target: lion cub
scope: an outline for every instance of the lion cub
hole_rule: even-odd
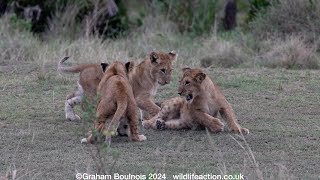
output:
[[[98,85],[108,65],[107,63],[95,64],[83,64],[75,66],[67,67],[63,66],[64,62],[70,58],[68,57],[64,57],[63,59],[59,61],[58,65],[58,69],[60,72],[67,73],[80,73],[79,77],[79,81],[77,83],[77,90],[76,90],[67,96],[65,103],[65,116],[67,120],[74,121],[79,121],[80,117],[74,112],[74,106],[81,103],[83,101],[83,97],[85,96],[90,100],[96,96],[96,93]]]
[[[173,68],[173,64],[176,60],[178,55],[172,51],[168,53],[160,52],[151,52],[148,59],[145,60],[136,66],[133,67],[129,74],[129,81],[132,86],[135,99],[140,110],[141,116],[141,120],[145,119],[149,119],[154,116],[160,111],[160,107],[156,105],[153,99],[157,92],[158,87],[165,85],[170,83],[171,79],[171,75]]]
[[[134,95],[138,106],[141,110],[141,119],[149,119],[158,113],[161,109],[154,103],[153,98],[157,91],[158,86],[170,83],[171,77],[172,67],[178,56],[175,52],[172,51],[167,53],[161,52],[151,52],[148,59],[145,60],[136,66],[133,65],[129,73],[129,81],[132,87]],[[67,73],[80,73],[77,90],[71,94],[67,96],[67,100],[65,102],[65,112],[67,120],[76,121],[80,120],[80,117],[74,113],[73,107],[76,105],[81,103],[84,95],[89,98],[89,100],[95,97],[98,85],[108,64],[104,63],[98,64],[86,64],[70,67],[64,67],[63,64],[69,57],[64,57],[58,64],[58,70]]]
[[[139,135],[138,130],[138,119],[136,110],[136,106],[131,85],[129,83],[127,75],[128,74],[128,70],[132,64],[130,62],[125,65],[120,62],[115,62],[109,66],[105,73],[98,86],[97,92],[100,100],[96,109],[97,113],[97,120],[94,125],[96,130],[100,132],[106,136],[106,140],[110,142],[112,134],[114,135],[119,125],[121,120],[127,119],[129,126],[130,131],[129,138],[133,141],[143,141],[147,138],[143,135]],[[87,142],[92,143],[94,139],[92,134],[87,138],[82,140],[81,142]],[[107,120],[112,120],[110,121],[106,123]]]
[[[178,90],[179,97],[172,98],[162,103],[161,111],[156,116],[149,120],[142,123],[145,128],[164,129],[180,129],[185,128],[196,129],[200,128],[202,129],[206,127],[210,132],[218,132],[223,131],[224,125],[217,117],[218,113],[225,119],[231,131],[237,133],[248,134],[250,130],[243,128],[239,125],[233,110],[223,94],[219,89],[212,81],[202,70],[198,69],[185,68],[182,69],[183,73]]]

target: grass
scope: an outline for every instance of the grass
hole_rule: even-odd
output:
[[[29,33],[12,30],[6,16],[0,19],[0,105],[0,158],[0,179],[9,176],[14,179],[74,179],[76,172],[96,173],[98,164],[95,158],[98,154],[94,146],[79,144],[86,133],[82,123],[66,122],[64,115],[64,98],[76,87],[77,75],[59,75],[56,69],[57,62],[66,55],[71,56],[70,64],[77,64],[87,62],[112,62],[116,60],[127,61],[131,60],[138,61],[148,56],[151,51],[165,51],[175,50],[179,55],[171,83],[159,89],[156,99],[159,103],[167,98],[177,96],[177,84],[181,74],[179,69],[186,66],[199,67],[203,58],[209,57],[210,62],[205,71],[221,88],[232,105],[242,126],[248,128],[251,133],[243,139],[227,132],[213,134],[202,131],[181,130],[177,131],[159,131],[140,129],[148,138],[147,142],[137,143],[130,142],[125,138],[118,137],[114,139],[111,149],[105,147],[100,153],[100,158],[106,166],[105,172],[116,172],[122,174],[146,174],[151,172],[166,173],[167,179],[171,179],[173,174],[185,173],[242,174],[251,179],[319,179],[318,163],[320,159],[318,151],[320,134],[319,113],[320,87],[319,70],[294,70],[261,68],[264,64],[260,60],[286,59],[297,47],[296,56],[301,58],[302,67],[311,63],[303,60],[311,57],[319,61],[315,48],[307,46],[296,39],[283,42],[269,39],[260,42],[251,35],[240,32],[220,35],[213,35],[191,39],[186,35],[178,34],[177,29],[161,17],[148,17],[144,19],[144,25],[128,36],[113,40],[102,41],[96,37],[82,38],[72,40],[58,36],[54,39],[44,40]],[[281,62],[275,61],[276,67],[281,69]],[[81,111],[78,106],[76,110],[79,115]],[[222,67],[242,67],[235,69]]]
[[[246,69],[228,69],[212,68],[207,70],[208,74],[220,85],[229,101],[233,106],[241,125],[250,129],[251,133],[246,137],[246,141],[250,147],[264,179],[317,179],[319,175],[317,164],[320,158],[318,154],[319,128],[319,97],[320,97],[318,71],[303,71],[262,69],[253,71]],[[0,176],[4,176],[8,171],[16,169],[16,176],[22,179],[74,179],[76,172],[95,173],[95,164],[90,155],[92,146],[80,144],[80,139],[85,136],[80,123],[67,122],[64,118],[64,97],[74,88],[77,76],[72,76],[66,79],[57,74],[55,66],[47,67],[46,78],[38,79],[38,70],[34,69],[33,65],[27,64],[21,67],[14,67],[18,71],[0,73],[0,85],[1,95],[0,111],[1,127]],[[116,137],[111,150],[101,152],[105,159],[105,163],[108,169],[117,157],[112,171],[122,174],[146,174],[150,172],[166,173],[168,178],[173,174],[192,172],[199,173],[231,174],[242,173],[250,179],[257,179],[256,167],[247,156],[247,148],[243,149],[238,143],[246,147],[243,141],[236,136],[237,141],[230,137],[230,133],[208,134],[204,131],[162,131],[146,130],[140,127],[141,131],[147,136],[148,140],[142,143],[129,142],[126,138]],[[161,88],[156,100],[160,101],[176,95],[177,83],[180,72],[176,70],[172,83]],[[278,89],[278,82],[282,82],[282,90]]]
[[[279,41],[278,40],[265,43],[270,45],[264,51],[261,56],[260,64],[264,65],[264,66],[273,68],[280,67],[288,69],[319,69],[319,61],[318,57],[316,53],[316,48],[312,47],[308,47],[308,46],[305,42],[304,38],[297,36],[288,37],[286,40]]]

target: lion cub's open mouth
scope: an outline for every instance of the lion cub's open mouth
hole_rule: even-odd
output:
[[[189,94],[186,96],[186,100],[189,101],[193,99],[193,95],[191,94]]]

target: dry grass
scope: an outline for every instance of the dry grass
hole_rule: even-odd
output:
[[[108,172],[115,160],[113,171],[123,174],[144,174],[152,172],[166,173],[168,179],[172,179],[172,174],[192,172],[199,174],[207,173],[220,174],[235,174],[242,173],[249,179],[259,179],[261,170],[264,179],[284,180],[293,179],[317,179],[318,175],[317,165],[319,157],[318,153],[319,125],[319,71],[302,71],[267,69],[248,70],[239,68],[235,69],[210,68],[206,71],[219,85],[232,105],[242,126],[250,129],[250,134],[246,138],[246,143],[241,137],[235,136],[236,142],[228,132],[214,134],[210,134],[210,140],[205,131],[184,130],[180,131],[165,131],[147,130],[140,127],[141,132],[147,136],[148,140],[142,143],[129,142],[126,138],[116,137],[111,150],[101,152]],[[97,166],[90,154],[92,147],[80,144],[80,140],[86,134],[82,130],[82,124],[65,121],[64,114],[64,98],[74,88],[77,76],[68,76],[72,78],[64,81],[57,75],[55,67],[49,67],[47,72],[50,76],[44,80],[38,81],[32,64],[26,64],[22,69],[20,65],[15,65],[17,72],[0,73],[0,110],[1,126],[0,177],[15,174],[22,179],[74,179],[76,172],[95,174]],[[168,86],[161,87],[155,101],[161,101],[177,94],[177,79]],[[22,72],[23,68],[31,72]]]
[[[60,37],[43,41],[27,32],[13,31],[10,27],[7,17],[0,19],[0,89],[1,93],[0,114],[3,141],[0,159],[0,177],[4,176],[40,179],[73,179],[76,172],[87,172],[94,175],[97,165],[90,155],[91,147],[80,145],[80,139],[84,136],[81,125],[65,121],[63,109],[65,95],[69,93],[74,87],[77,77],[61,78],[56,72],[56,63],[66,55],[73,57],[71,63],[76,64],[86,62],[111,62],[115,60],[129,61],[144,58],[153,50],[162,51],[176,50],[179,55],[172,83],[160,89],[156,100],[161,101],[176,94],[179,70],[179,66],[198,67],[202,58],[209,57],[214,60],[207,72],[221,87],[232,104],[242,125],[249,128],[252,133],[244,140],[238,137],[230,138],[229,133],[210,134],[209,141],[204,131],[165,131],[141,130],[148,137],[148,141],[141,143],[132,143],[122,138],[115,138],[114,148],[108,152],[101,152],[105,159],[107,165],[113,163],[114,171],[124,174],[132,174],[156,172],[171,174],[183,172],[234,174],[241,172],[249,179],[292,179],[291,173],[298,177],[316,178],[317,174],[315,167],[318,157],[314,157],[317,151],[318,132],[314,130],[318,121],[318,110],[319,94],[319,71],[292,71],[237,69],[220,69],[215,66],[229,67],[240,66],[255,57],[247,54],[241,43],[220,39],[214,35],[192,39],[177,33],[176,27],[164,18],[160,17],[146,17],[144,25],[128,36],[115,40],[101,40],[95,37],[67,40]],[[261,56],[265,60],[260,63],[274,60],[276,64],[285,60],[292,67],[298,65],[303,68],[310,68],[309,58],[314,58],[315,51],[298,38],[293,37],[285,42],[270,40]],[[109,155],[114,149],[116,156]]]
[[[289,69],[319,69],[319,59],[316,53],[316,48],[310,47],[306,44],[304,38],[297,36],[292,36],[283,41],[280,40],[268,41],[265,42],[267,48],[260,58],[260,63],[265,66],[273,68],[279,67]]]
[[[0,28],[0,60],[1,58],[0,64],[6,63],[9,61],[14,61],[25,62],[34,61],[36,57],[35,58],[36,48],[40,46],[40,41],[36,38],[30,33],[26,32],[21,33],[17,30],[14,29],[10,27],[9,22],[9,17],[5,17],[1,19],[0,20],[1,25]]]
[[[303,36],[308,43],[317,44],[319,43],[320,27],[320,4],[318,1],[304,0],[283,0],[274,2],[270,8],[267,14],[260,17],[251,23],[251,29],[253,34],[257,37],[261,39],[267,39],[271,37],[279,37],[284,38],[288,35],[298,35]]]
[[[3,18],[0,20],[3,25],[1,27],[1,37],[5,40],[0,42],[0,58],[8,64],[24,61],[36,63],[43,77],[46,66],[55,66],[60,59],[65,56],[71,56],[71,63],[96,62],[112,62],[116,60],[128,61],[133,60],[142,59],[148,56],[151,51],[176,51],[179,55],[177,66],[198,66],[207,67],[211,66],[218,67],[252,67],[256,65],[250,61],[257,59],[257,63],[263,66],[270,67],[277,67],[303,69],[318,69],[319,63],[316,52],[316,47],[305,44],[306,40],[300,36],[292,36],[284,41],[278,40],[268,40],[263,43],[259,43],[260,48],[253,49],[245,44],[248,40],[241,38],[235,38],[235,40],[227,40],[220,38],[213,34],[207,37],[200,37],[193,39],[179,34],[176,26],[168,21],[162,16],[144,18],[144,25],[129,35],[115,40],[102,40],[96,37],[79,38],[75,40],[65,39],[59,36],[53,39],[48,39],[44,41],[26,32],[13,31],[10,27],[8,18]],[[242,36],[241,34],[236,36]]]
[[[203,55],[201,56],[207,56],[200,60],[201,66],[206,68],[210,66],[230,68],[231,67],[237,67],[243,63],[248,61],[248,56],[242,49],[239,45],[235,43],[230,41],[221,40],[217,41],[215,37],[211,39],[213,40],[205,42],[204,46],[202,49]]]

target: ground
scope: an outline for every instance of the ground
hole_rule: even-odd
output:
[[[234,109],[241,125],[249,129],[251,133],[245,137],[245,141],[227,131],[222,133],[214,134],[203,131],[182,130],[178,131],[161,131],[140,129],[149,138],[144,142],[130,142],[125,138],[119,137],[114,139],[111,149],[107,149],[101,153],[106,160],[106,171],[110,173],[130,174],[166,173],[167,179],[172,179],[172,175],[182,173],[211,174],[242,174],[250,179],[256,179],[261,171],[265,179],[320,179],[320,156],[319,152],[320,132],[320,71],[301,70],[261,69],[226,69],[212,68],[206,70],[212,79],[219,85]],[[80,140],[84,137],[83,124],[66,121],[64,117],[64,99],[69,92],[74,89],[77,75],[69,75],[65,78],[57,73],[53,64],[42,68],[35,67],[30,63],[22,63],[15,66],[4,64],[0,67],[0,150],[0,178],[15,170],[18,178],[23,179],[75,179],[76,172],[86,172],[95,174],[95,164],[90,153],[94,146],[81,144]],[[176,95],[179,71],[175,71],[175,77],[171,84],[161,88],[157,97],[157,102]],[[78,107],[76,112],[81,112]]]

